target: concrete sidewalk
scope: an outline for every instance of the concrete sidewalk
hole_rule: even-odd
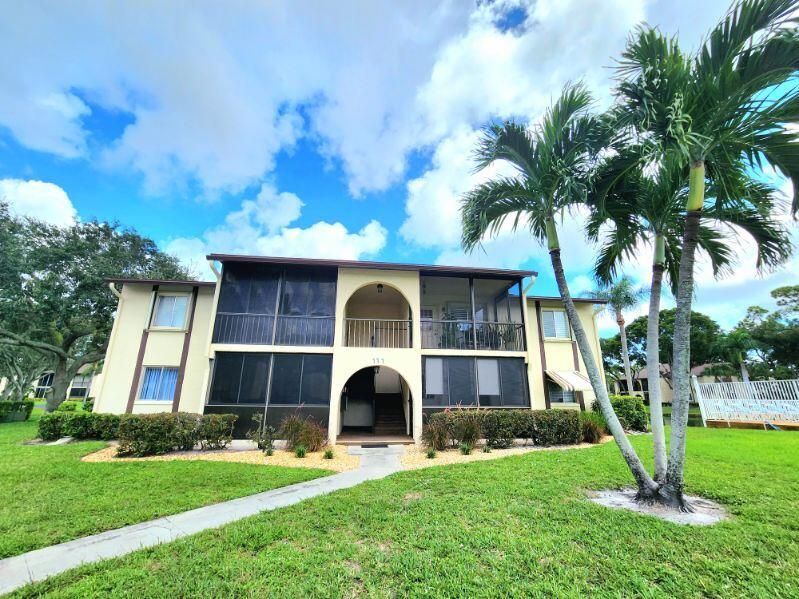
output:
[[[128,554],[136,550],[168,542],[209,529],[216,528],[243,518],[294,504],[306,499],[354,486],[368,480],[382,478],[400,470],[400,457],[405,450],[400,445],[386,448],[369,448],[351,447],[348,453],[361,456],[360,469],[341,473],[253,495],[199,508],[178,514],[97,534],[0,560],[0,593],[8,593],[29,583],[42,580],[78,566]]]

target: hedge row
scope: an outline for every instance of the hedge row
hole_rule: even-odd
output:
[[[109,440],[117,437],[120,420],[120,416],[113,414],[98,414],[87,412],[68,412],[58,411],[42,415],[38,424],[39,437],[44,440],[53,440],[68,436],[78,439],[98,439]]]
[[[207,414],[203,415],[179,412],[138,415],[123,415],[120,420],[118,435],[119,444],[116,453],[121,456],[142,456],[162,454],[178,450],[191,450],[199,443],[203,449],[222,449],[230,443],[237,416],[232,414]]]
[[[0,422],[23,421],[28,420],[33,409],[35,401],[27,399],[20,401],[0,401]]]
[[[449,446],[469,445],[473,447],[479,439],[484,438],[490,447],[503,448],[512,446],[516,439],[530,440],[533,444],[542,446],[576,444],[583,440],[583,428],[580,413],[574,410],[529,410],[519,409],[483,410],[467,409],[447,410],[432,414],[423,430],[423,440],[426,445],[437,450],[442,450]]]
[[[642,398],[636,396],[610,395],[611,404],[624,430],[641,431],[648,431],[648,416]],[[601,412],[598,401],[595,400],[592,405],[593,412]]]

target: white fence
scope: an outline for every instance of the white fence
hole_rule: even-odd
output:
[[[692,377],[692,382],[704,424],[709,420],[717,420],[730,422],[799,423],[799,379],[791,380],[775,380],[748,382],[698,383],[696,377]]]

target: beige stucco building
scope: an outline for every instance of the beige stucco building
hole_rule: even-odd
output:
[[[95,384],[95,411],[121,413],[176,411],[238,414],[236,434],[243,437],[258,413],[276,427],[287,414],[300,410],[326,425],[331,442],[356,434],[420,440],[424,414],[451,407],[580,409],[590,405],[593,396],[560,299],[529,295],[536,274],[530,271],[252,256],[209,255],[216,282],[116,279],[109,284],[120,300],[99,385]],[[600,350],[592,300],[577,300],[577,308],[601,370]]]

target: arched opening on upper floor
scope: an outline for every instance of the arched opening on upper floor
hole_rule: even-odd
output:
[[[350,296],[345,307],[345,319],[343,325],[343,342],[345,346],[356,347],[407,348],[412,347],[412,312],[409,302],[399,290],[387,283],[375,282],[361,287]]]

